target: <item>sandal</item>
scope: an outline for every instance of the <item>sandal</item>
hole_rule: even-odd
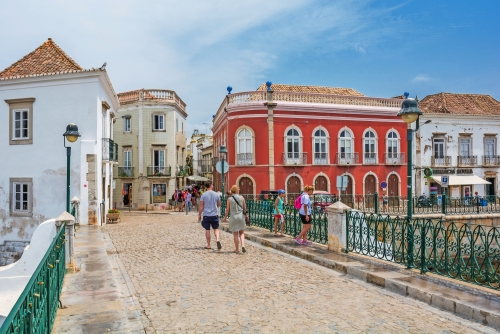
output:
[[[219,251],[222,247],[220,241],[217,241],[217,247]]]
[[[280,237],[280,234],[279,236],[276,232],[274,235],[274,237]]]
[[[245,247],[242,247],[242,252],[245,253],[246,253],[246,251]]]
[[[205,245],[204,249],[211,249],[211,247],[206,247]]]

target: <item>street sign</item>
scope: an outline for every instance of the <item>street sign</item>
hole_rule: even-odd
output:
[[[215,167],[217,171],[217,172],[222,173],[222,160],[218,162],[217,162]],[[229,164],[224,159],[224,173],[227,173],[229,169]]]
[[[383,187],[383,189],[387,188],[387,183],[384,181],[382,181],[380,185],[382,189]]]
[[[348,184],[348,177],[346,176],[337,176],[336,185],[339,190],[342,191],[346,189]]]
[[[441,176],[441,187],[443,187],[447,188],[449,185],[449,176]]]

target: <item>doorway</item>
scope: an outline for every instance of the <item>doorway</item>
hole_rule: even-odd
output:
[[[365,205],[370,208],[374,207],[374,203],[375,203],[373,194],[374,194],[376,190],[376,185],[377,187],[375,176],[372,175],[368,175],[365,179]]]
[[[315,190],[326,191],[328,191],[328,187],[326,177],[322,176],[318,176],[315,181]]]
[[[242,177],[239,182],[240,194],[241,195],[248,199],[253,195],[253,183],[251,179],[247,177]]]
[[[123,198],[123,204],[124,206],[128,206],[132,204],[132,183],[124,183],[123,186],[122,194]]]
[[[353,207],[354,203],[353,188],[353,181],[350,175],[345,175],[343,176],[347,176],[347,181],[348,179],[346,190],[342,191],[340,196],[341,202],[351,207]]]
[[[486,187],[486,196],[488,196],[488,199],[494,199],[496,196],[496,178],[486,178],[486,181],[490,182],[492,184],[487,184]]]
[[[287,184],[287,193],[290,194],[300,194],[301,192],[301,183],[299,178],[295,176],[293,176],[289,178]]]

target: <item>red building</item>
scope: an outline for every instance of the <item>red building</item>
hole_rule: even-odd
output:
[[[300,86],[272,84],[269,91],[264,83],[257,91],[227,94],[213,120],[214,156],[218,156],[219,146],[225,145],[228,151],[227,158],[230,168],[225,177],[227,188],[237,183],[241,194],[258,194],[263,190],[285,189],[287,193],[299,193],[305,185],[313,185],[315,189],[336,193],[336,176],[348,175],[349,184],[344,194],[371,194],[377,191],[381,193],[380,184],[384,181],[388,183],[387,190],[389,196],[406,195],[406,124],[397,116],[402,100],[395,98],[377,98],[367,97],[353,89],[310,86]],[[220,174],[214,173],[214,184],[216,189],[220,189],[221,183]]]

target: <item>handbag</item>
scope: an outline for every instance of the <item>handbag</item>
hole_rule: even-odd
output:
[[[248,227],[250,224],[249,216],[247,214],[246,210],[243,210],[243,213],[245,218],[245,222]],[[231,196],[231,198],[233,198],[236,204],[241,208],[242,208],[241,204],[238,202],[234,196]]]

